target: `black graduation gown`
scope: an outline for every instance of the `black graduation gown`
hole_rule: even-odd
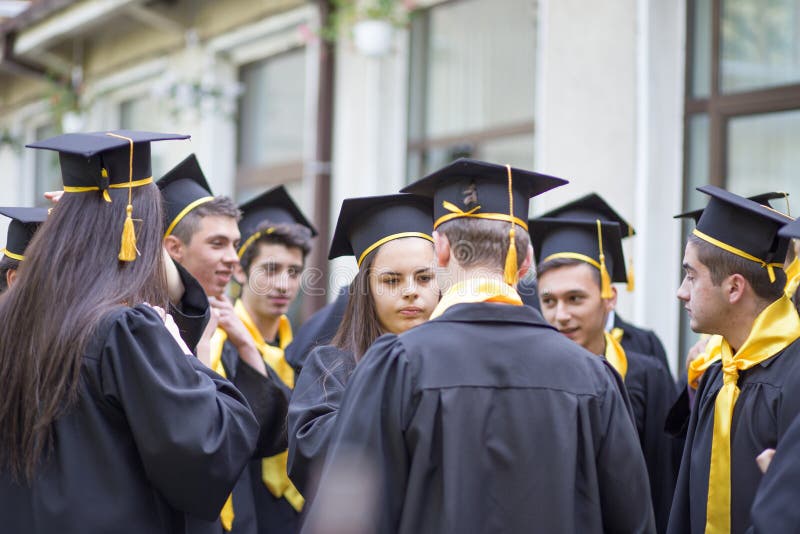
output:
[[[184,287],[184,293],[179,304],[175,306],[171,302],[169,311],[178,326],[181,336],[187,346],[196,354],[196,347],[202,336],[210,318],[210,310],[207,297],[202,287],[196,279],[183,267],[178,262],[173,260]]]
[[[625,350],[639,353],[657,358],[667,371],[669,371],[669,367],[664,347],[660,340],[653,331],[634,326],[621,318],[619,314],[615,312],[613,326],[615,328],[621,328],[623,333],[620,343]]]
[[[307,502],[312,499],[319,472],[323,464],[341,400],[349,377],[355,367],[355,361],[352,353],[341,350],[334,346],[328,345],[315,348],[309,355],[297,380],[289,406],[287,421],[288,431],[288,468],[290,477],[295,485],[305,497]]]
[[[628,367],[624,381],[631,403],[649,478],[657,531],[665,533],[667,525],[679,465],[676,459],[675,449],[682,444],[666,433],[664,428],[667,415],[675,399],[677,392],[670,373],[651,356],[629,351],[626,352]]]
[[[734,408],[731,431],[731,534],[745,532],[750,522],[750,511],[759,482],[762,476],[754,458],[766,448],[780,447],[780,441],[792,421],[800,411],[800,341],[796,341],[779,354],[739,374],[740,393]],[[708,481],[716,396],[722,386],[723,378],[720,362],[716,362],[705,372],[697,392],[690,420],[667,532],[674,534],[695,533],[703,532],[705,527]]]
[[[286,449],[286,438],[285,423],[290,391],[268,365],[267,376],[262,375],[240,359],[237,350],[230,341],[225,341],[221,358],[227,376],[248,400],[260,425],[259,440],[250,463],[261,463],[261,458],[271,456]],[[253,489],[252,472],[248,465],[235,485],[232,498],[234,517],[231,534],[256,534],[259,530],[259,515]],[[257,481],[261,481],[260,470]]]
[[[752,526],[748,530],[748,534],[800,533],[800,476],[800,415],[799,413],[782,438],[771,463],[758,488],[752,508],[751,514]]]
[[[139,534],[215,532],[221,507],[256,445],[258,426],[243,396],[226,380],[203,366],[195,357],[184,355],[152,308],[143,305],[114,311],[99,326],[83,357],[78,398],[75,404],[53,424],[54,449],[41,465],[32,484],[16,484],[7,473],[0,473],[0,501],[2,505],[2,531],[12,533],[41,534],[102,533],[106,532]]]
[[[285,356],[288,363],[299,373],[305,363],[306,358],[315,347],[327,345],[333,338],[344,316],[349,298],[349,292],[346,287],[334,301],[326,305],[311,316],[299,329],[293,337],[293,341],[286,347]]]
[[[539,311],[541,311],[538,295],[538,287],[535,279],[523,279],[517,285],[517,291],[524,304],[530,306]]]
[[[341,490],[336,472],[346,465],[358,465],[361,471],[375,465],[377,485],[370,493],[376,513],[364,515],[364,532],[399,533],[527,532],[534,528],[542,532],[655,532],[645,463],[618,376],[605,361],[566,339],[546,323],[538,312],[526,306],[476,303],[454,305],[439,317],[397,336],[387,334],[378,339],[359,363],[346,386],[315,500],[311,502],[303,533],[335,518],[323,517],[327,499]]]

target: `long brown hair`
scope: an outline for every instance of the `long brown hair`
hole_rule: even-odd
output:
[[[77,399],[83,354],[100,321],[113,310],[125,305],[132,306],[143,302],[163,306],[167,303],[161,239],[161,199],[157,187],[151,184],[133,189],[133,212],[139,222],[136,227],[137,245],[140,255],[136,261],[125,263],[117,259],[128,194],[128,189],[109,190],[113,201],[109,204],[96,192],[65,194],[30,243],[16,281],[0,300],[0,382],[4,385],[0,400],[0,470],[8,470],[17,479],[32,480],[39,461],[49,450],[52,440],[52,424]]]
[[[370,287],[370,275],[375,257],[380,246],[367,255],[360,267],[358,272],[349,287],[349,300],[341,323],[331,343],[339,349],[352,353],[356,362],[362,357],[373,342],[383,334],[378,318]]]

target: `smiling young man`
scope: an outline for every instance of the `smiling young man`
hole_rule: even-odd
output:
[[[648,471],[657,530],[664,533],[667,524],[677,471],[674,440],[664,432],[665,419],[677,393],[672,377],[658,358],[627,350],[605,328],[609,314],[613,311],[617,296],[611,282],[624,282],[627,278],[622,249],[619,223],[578,220],[565,218],[540,218],[529,222],[533,245],[539,264],[537,270],[541,311],[545,319],[565,336],[596,355],[603,356],[621,376],[630,397],[635,421]]]
[[[255,458],[276,454],[286,448],[285,421],[288,404],[288,393],[277,374],[266,365],[257,345],[246,326],[233,311],[233,307],[225,295],[225,289],[239,264],[238,250],[240,238],[239,221],[241,213],[232,200],[223,196],[213,196],[195,156],[190,155],[157,182],[162,194],[166,213],[164,246],[169,255],[201,285],[210,304],[218,326],[217,331],[223,331],[233,357],[223,360],[214,354],[215,338],[211,339],[211,368],[229,379],[245,396],[261,427]],[[256,513],[248,471],[244,471],[224,507],[220,519],[219,530],[251,534],[256,532]]]
[[[292,327],[286,314],[300,292],[302,272],[316,232],[282,185],[267,191],[241,206],[242,217],[240,222],[241,242],[236,251],[240,264],[235,277],[242,287],[240,299],[232,306],[228,304],[221,309],[223,319],[231,315],[244,325],[248,335],[258,350],[264,362],[288,390],[294,389],[295,373],[285,356],[285,349],[292,341]],[[287,452],[284,446],[281,452],[252,460],[248,469],[256,515],[257,532],[266,534],[295,533],[299,527],[300,516],[305,500],[287,476]],[[233,368],[237,357],[235,347],[225,340],[227,332],[219,332],[212,341],[212,361],[219,357],[227,368]]]
[[[689,315],[692,331],[720,335],[720,359],[709,365],[700,382],[690,420],[671,513],[668,532],[675,534],[709,532],[743,533],[750,527],[750,511],[762,474],[755,459],[764,449],[780,447],[782,438],[800,409],[800,319],[791,301],[784,293],[785,278],[782,268],[788,244],[777,232],[792,219],[772,209],[713,186],[704,186],[697,189],[711,197],[686,245],[683,261],[685,276],[677,294]]]

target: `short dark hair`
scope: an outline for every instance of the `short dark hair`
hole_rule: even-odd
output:
[[[311,231],[303,225],[286,223],[278,224],[272,224],[267,220],[257,227],[256,232],[264,232],[256,240],[248,245],[240,259],[241,266],[245,273],[248,273],[252,262],[258,252],[259,245],[277,244],[282,245],[288,248],[296,248],[301,249],[304,261],[311,248]]]
[[[590,264],[578,259],[570,258],[555,258],[550,260],[543,262],[537,266],[537,279],[539,279],[547,272],[561,267],[577,265],[585,265],[591,269],[594,278],[598,286],[601,287],[601,279],[600,270],[594,267]]]
[[[770,282],[767,269],[753,261],[743,258],[709,243],[694,235],[690,235],[687,242],[695,247],[698,260],[708,268],[712,282],[715,286],[719,286],[724,279],[734,274],[740,274],[750,285],[758,297],[768,302],[773,302],[783,295],[786,282],[786,276],[782,268],[774,268],[775,282]]]
[[[193,209],[180,220],[171,233],[182,242],[188,245],[192,238],[199,228],[200,220],[207,216],[217,216],[230,217],[234,219],[238,222],[241,217],[241,213],[233,200],[225,196],[216,196],[213,200],[199,205]]]
[[[509,223],[505,222],[486,219],[460,217],[441,224],[437,230],[448,238],[452,255],[463,267],[482,267],[503,270],[509,246]],[[516,224],[515,229],[515,244],[517,252],[517,268],[520,268],[525,259],[530,241],[528,232]]]
[[[8,289],[7,280],[6,282],[7,275],[8,270],[14,270],[19,269],[20,261],[7,256],[3,256],[0,260],[0,293],[2,293]]]

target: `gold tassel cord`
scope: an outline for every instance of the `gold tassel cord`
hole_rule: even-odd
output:
[[[606,266],[605,259],[605,255],[603,249],[601,220],[596,219],[599,249],[600,270],[601,278],[601,298],[605,299],[609,299],[613,297],[613,293],[611,289],[611,279]]]
[[[518,278],[518,268],[517,253],[515,241],[515,236],[513,202],[512,173],[510,165],[506,165],[508,176],[509,213],[510,222],[509,239],[509,247],[504,268],[504,281],[509,285],[516,286]]]
[[[136,241],[135,230],[132,217],[133,160],[134,143],[132,139],[113,133],[107,132],[107,135],[129,141],[130,150],[129,155],[129,173],[128,196],[128,203],[126,207],[126,216],[121,237],[120,251],[118,257],[119,261],[129,262],[134,261],[138,254],[138,250],[136,246]]]

